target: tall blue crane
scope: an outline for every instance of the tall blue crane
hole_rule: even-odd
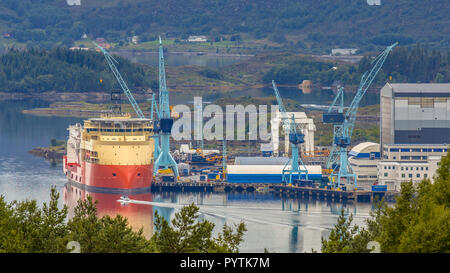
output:
[[[155,176],[161,167],[167,170],[170,168],[174,174],[177,179],[179,177],[178,168],[176,163],[174,159],[170,153],[170,139],[172,126],[174,121],[171,116],[171,112],[169,102],[169,96],[167,88],[166,81],[164,59],[162,43],[160,36],[159,39],[160,44],[159,49],[159,132],[160,142],[161,148],[159,153],[154,164],[154,168],[153,173]]]
[[[333,187],[340,187],[345,184],[349,185],[353,184],[356,189],[357,185],[357,178],[350,165],[348,159],[348,148],[350,144],[353,131],[355,124],[357,111],[362,98],[382,67],[389,54],[398,43],[394,43],[386,48],[384,51],[373,60],[371,70],[364,73],[362,77],[356,94],[346,112],[344,114],[344,95],[343,88],[338,88],[338,92],[334,101],[328,112],[323,114],[323,123],[334,123],[334,132],[333,147],[327,163],[327,168],[332,168],[331,178]],[[335,106],[339,100],[340,102],[339,106]]]
[[[275,83],[276,82],[272,80],[273,87],[280,110],[285,129],[287,127],[286,133],[290,134],[289,135],[289,141],[291,144],[291,148],[292,154],[290,160],[287,162],[282,171],[282,181],[286,184],[293,184],[294,180],[293,179],[296,174],[298,180],[303,179],[308,179],[308,172],[305,165],[301,159],[299,155],[299,150],[298,145],[304,143],[304,134],[297,131],[297,125],[295,122],[295,118],[294,114],[289,118],[285,107]]]
[[[96,47],[103,53],[108,64],[119,84],[121,88],[127,97],[130,103],[135,111],[138,118],[145,118],[144,114],[135,100],[131,92],[122,77],[114,63],[118,63],[118,61],[113,58],[105,49],[97,44],[98,43],[93,42]]]

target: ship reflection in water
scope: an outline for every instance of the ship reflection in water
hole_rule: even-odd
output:
[[[148,239],[150,239],[153,233],[153,207],[149,205],[133,204],[123,204],[117,201],[123,196],[119,194],[113,194],[90,192],[77,187],[69,183],[66,183],[63,190],[64,204],[68,206],[69,210],[68,213],[68,217],[71,218],[74,216],[74,208],[77,206],[78,200],[86,200],[87,196],[91,196],[93,201],[97,201],[97,216],[100,218],[106,215],[113,217],[120,215],[127,218],[130,226],[137,232],[142,227],[144,236]],[[152,201],[152,193],[145,193],[143,194],[137,194],[127,196],[131,199],[146,201]]]

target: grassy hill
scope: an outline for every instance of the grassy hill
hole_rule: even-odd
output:
[[[154,40],[157,35],[165,33],[174,38],[184,39],[189,35],[208,35],[211,40],[254,40],[267,45],[271,44],[313,52],[327,52],[334,47],[358,47],[369,52],[397,40],[404,45],[420,42],[430,44],[436,47],[449,47],[450,41],[448,37],[450,30],[449,18],[450,8],[447,1],[437,0],[420,1],[400,0],[381,0],[381,6],[369,6],[366,0],[302,0],[298,1],[284,0],[256,0],[252,1],[236,0],[167,0],[163,1],[151,0],[81,0],[81,6],[68,6],[64,0],[2,0],[0,4],[0,32],[9,32],[18,44],[39,44],[45,47],[51,47],[56,44],[71,45],[85,33],[91,38],[102,37],[123,46],[128,36],[139,35],[143,42]],[[1,42],[10,46],[10,40],[6,39]]]

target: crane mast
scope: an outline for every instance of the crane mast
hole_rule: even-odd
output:
[[[113,58],[105,49],[97,44],[98,43],[93,42],[94,44],[104,55],[110,68],[118,82],[121,88],[127,97],[134,110],[135,111],[138,118],[145,118],[144,114],[135,100],[131,92],[122,77],[114,63],[118,63],[118,61]]]
[[[348,160],[348,148],[350,145],[352,135],[356,120],[356,116],[361,100],[382,67],[389,54],[398,43],[394,43],[386,48],[381,54],[376,57],[372,63],[373,65],[370,71],[365,72],[362,77],[356,94],[346,112],[344,114],[344,97],[343,88],[339,87],[336,97],[329,109],[328,112],[323,115],[323,123],[334,123],[334,131],[333,146],[327,162],[327,168],[333,170],[331,176],[333,187],[340,187],[346,184],[351,185],[353,180],[353,186],[357,188],[357,178]],[[336,103],[340,100],[340,105],[336,107]]]
[[[166,170],[171,169],[175,177],[178,178],[179,176],[177,164],[174,159],[170,153],[170,139],[173,122],[170,111],[169,98],[166,82],[164,59],[164,55],[161,38],[159,37],[160,46],[159,47],[159,116],[159,127],[160,151],[156,159],[154,166],[153,175],[154,173],[154,177],[161,167]]]
[[[293,114],[290,120],[285,107],[280,95],[277,87],[274,80],[272,80],[273,89],[277,100],[284,125],[285,128],[289,128],[285,132],[289,134],[289,141],[291,145],[292,154],[290,160],[287,162],[282,171],[282,181],[287,184],[292,184],[295,182],[294,175],[297,175],[297,179],[299,180],[303,178],[307,180],[308,178],[308,172],[304,164],[299,155],[299,149],[298,145],[304,143],[304,134],[297,132],[297,125],[295,122],[295,117]],[[303,167],[301,170],[300,166]],[[290,166],[288,166],[290,162]]]

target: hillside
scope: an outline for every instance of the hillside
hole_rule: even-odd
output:
[[[81,0],[81,6],[68,6],[65,0],[2,0],[0,4],[0,32],[11,34],[12,38],[4,39],[3,44],[11,45],[11,40],[24,44],[38,44],[47,48],[59,44],[70,46],[85,33],[91,38],[103,37],[112,42],[123,44],[127,37],[138,34],[143,42],[155,39],[156,35],[162,34],[183,40],[189,35],[206,35],[213,40],[256,40],[266,44],[274,43],[285,47],[296,48],[310,52],[327,53],[334,47],[357,47],[365,51],[373,50],[397,40],[403,45],[418,43],[428,43],[436,47],[448,47],[450,43],[448,36],[450,32],[450,7],[448,1],[436,0],[420,1],[398,0],[382,0],[381,6],[369,6],[366,0],[302,0],[298,1],[284,0],[223,0],[219,1],[207,0],[168,0],[164,1],[148,0]]]

